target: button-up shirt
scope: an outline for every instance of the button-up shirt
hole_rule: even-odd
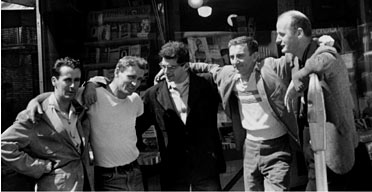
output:
[[[62,111],[61,110],[56,99],[53,92],[50,102],[51,101],[49,105],[53,110],[59,117],[63,125],[63,126],[67,131],[76,148],[79,150],[80,150],[81,141],[80,136],[77,130],[77,124],[78,116],[75,109],[71,103],[70,107],[69,112],[68,114]]]
[[[184,124],[186,124],[187,112],[187,106],[189,91],[189,77],[187,77],[185,81],[181,83],[178,84],[173,82],[167,82],[168,84],[168,88],[170,92],[172,98],[176,107],[178,113],[180,117]]]

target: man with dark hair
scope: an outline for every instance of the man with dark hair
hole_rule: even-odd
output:
[[[143,113],[143,103],[140,97],[135,91],[139,86],[143,78],[147,62],[142,58],[131,56],[125,56],[119,60],[115,68],[113,81],[107,87],[90,88],[96,90],[94,97],[94,102],[87,111],[87,117],[91,125],[91,139],[95,160],[95,184],[96,190],[101,191],[119,190],[122,191],[142,191],[144,188],[142,180],[142,175],[137,160],[139,153],[137,146],[137,139],[135,127],[137,117]],[[34,101],[30,102],[28,109],[34,112],[39,100],[43,100],[41,96]],[[80,93],[84,92],[81,89]]]
[[[289,190],[290,165],[292,160],[292,153],[290,145],[290,139],[299,145],[297,125],[293,114],[286,111],[283,101],[286,89],[290,81],[292,58],[288,55],[279,59],[268,58],[258,63],[258,43],[252,37],[242,36],[231,40],[228,45],[231,65],[222,67],[215,65],[201,63],[189,64],[192,69],[199,72],[204,72],[208,71],[213,74],[213,78],[218,88],[226,114],[231,118],[235,137],[238,150],[244,149],[244,178],[245,190],[250,191],[278,191]]]
[[[161,174],[162,190],[203,190],[216,191],[221,190],[219,173],[225,171],[225,164],[222,153],[222,147],[217,128],[217,115],[219,99],[217,91],[212,81],[210,74],[202,74],[198,76],[189,71],[189,53],[187,48],[182,42],[169,42],[163,45],[159,54],[162,58],[160,65],[165,73],[166,80],[148,89],[144,95],[145,112],[141,119],[147,123],[138,126],[145,128],[152,124],[157,128],[162,139],[161,146],[162,167]]]
[[[219,100],[217,91],[212,81],[210,74],[201,74],[198,76],[189,71],[189,53],[187,48],[182,42],[169,42],[162,46],[159,55],[163,58],[159,65],[164,71],[166,79],[158,84],[153,86],[146,90],[143,97],[144,105],[144,114],[138,118],[136,127],[139,134],[140,135],[152,125],[154,125],[158,136],[161,159],[160,174],[161,190],[172,191],[187,191],[191,190],[196,191],[202,190],[215,191],[221,190],[219,173],[225,171],[225,163],[223,158],[221,142],[219,136],[217,128],[217,113]],[[99,77],[94,80],[103,81]]]
[[[74,99],[80,84],[81,72],[78,61],[67,57],[57,60],[54,66],[51,80],[54,87],[54,92],[48,96],[42,104],[42,109],[45,112],[38,123],[34,124],[29,121],[27,115],[27,111],[20,112],[15,123],[4,132],[1,137],[1,151],[2,163],[22,174],[29,176],[36,180],[36,189],[42,191],[71,191],[94,190],[93,185],[93,170],[89,160],[89,150],[90,145],[89,141],[90,129],[89,125],[82,126],[82,120],[85,115],[84,108],[77,102]]]
[[[309,75],[313,73],[317,74],[322,84],[325,104],[327,125],[325,130],[326,132],[326,144],[325,157],[327,168],[329,190],[353,190],[360,189],[360,186],[348,186],[352,188],[347,188],[348,182],[353,178],[349,178],[342,176],[351,171],[355,161],[355,149],[358,145],[358,137],[354,121],[353,112],[354,106],[350,88],[350,83],[348,77],[348,71],[345,64],[335,48],[327,46],[320,46],[311,39],[311,24],[309,19],[302,13],[298,11],[292,10],[283,13],[278,18],[276,27],[277,29],[277,43],[281,45],[283,53],[290,53],[297,57],[299,61],[299,66],[296,66],[297,71],[292,74],[292,79],[285,96],[285,104],[289,110],[291,110],[293,101],[303,94],[303,99],[306,103],[298,102],[302,103],[299,110],[298,121],[301,129],[303,129],[303,144],[304,152],[308,165],[308,180],[307,190],[316,190],[315,180],[314,157],[311,148],[307,115],[307,90],[309,79]],[[366,183],[362,185],[367,185],[370,183]],[[370,168],[370,165],[365,168]]]

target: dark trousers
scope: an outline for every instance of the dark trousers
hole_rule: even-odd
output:
[[[176,181],[174,180],[170,182],[169,177],[167,179],[164,183],[164,179],[161,183],[161,187],[163,191],[222,191],[221,187],[219,175],[215,177],[208,178],[202,179],[198,179],[190,181],[190,179],[189,178],[185,178],[182,180],[178,180]]]
[[[210,154],[196,155],[190,155],[182,154],[176,154],[171,157],[176,157],[178,156],[183,157],[177,160],[173,158],[170,162],[166,160],[162,162],[160,179],[161,183],[161,191],[166,191],[221,191],[221,187],[218,169],[216,165],[216,161],[211,159],[205,158]]]

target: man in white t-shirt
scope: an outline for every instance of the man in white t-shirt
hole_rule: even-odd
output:
[[[117,63],[114,73],[114,79],[106,88],[100,87],[96,89],[97,95],[96,102],[90,106],[87,112],[91,125],[91,139],[95,160],[95,190],[102,191],[118,190],[123,191],[143,191],[142,175],[136,160],[139,155],[139,151],[136,145],[137,141],[135,126],[136,118],[143,113],[143,103],[138,94],[134,92],[139,86],[144,76],[144,70],[147,63],[144,59],[137,57],[129,56],[125,56]],[[94,84],[88,84],[87,86],[94,86]]]
[[[139,86],[143,78],[144,72],[144,68],[147,63],[145,60],[137,57],[125,56],[118,63],[115,69],[113,81],[106,87],[100,87],[96,89],[97,95],[97,102],[90,106],[88,113],[92,128],[92,146],[95,156],[95,161],[96,165],[95,174],[96,189],[104,191],[109,190],[121,190],[138,191],[143,190],[142,175],[136,160],[139,155],[139,149],[136,147],[137,139],[135,127],[136,118],[143,113],[143,103],[138,94],[134,92]]]
[[[165,70],[166,76],[166,80],[147,89],[142,96],[144,103],[144,114],[139,117],[136,125],[137,133],[142,133],[151,126],[154,126],[157,132],[157,137],[161,160],[161,164],[159,166],[161,191],[221,191],[219,173],[225,172],[225,164],[223,156],[221,143],[217,128],[217,113],[219,100],[217,90],[213,83],[211,74],[195,74],[190,72],[188,67],[189,59],[189,53],[186,45],[181,42],[171,41],[163,45],[159,53],[162,59],[159,65]],[[97,98],[93,92],[98,89],[92,89],[87,87],[85,96],[87,101],[93,103]],[[90,81],[105,85],[108,83],[104,77],[94,77]]]

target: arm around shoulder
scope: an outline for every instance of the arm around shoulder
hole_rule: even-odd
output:
[[[98,87],[103,86],[107,86],[110,82],[111,81],[107,78],[103,76],[97,76],[90,78],[88,82],[87,81],[87,85],[91,83],[92,83]]]
[[[216,64],[200,63],[202,62],[196,63],[191,63],[190,61],[189,66],[191,70],[192,71],[196,73],[212,73],[220,68],[221,67],[217,64]]]
[[[28,114],[28,117],[33,123],[37,122],[40,118],[40,114],[44,113],[43,112],[41,105],[42,102],[49,97],[52,93],[53,92],[47,92],[41,94],[29,101],[28,105],[27,106],[26,110]]]

